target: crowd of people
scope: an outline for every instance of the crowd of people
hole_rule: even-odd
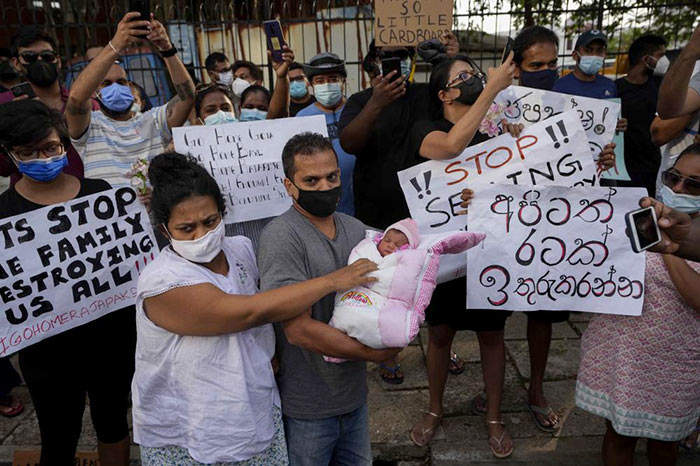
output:
[[[629,46],[629,71],[615,82],[601,74],[609,44],[604,33],[593,29],[578,36],[572,56],[576,64],[573,72],[560,77],[558,35],[542,25],[520,30],[504,63],[486,70],[462,53],[454,35],[416,47],[370,47],[362,65],[372,86],[347,97],[345,61],[332,52],[322,52],[301,65],[286,45],[279,61],[270,60],[276,78],[273,93],[263,86],[263,71],[251,61],[230,61],[223,53],[213,52],[204,60],[209,83],[196,85],[159,20],[141,21],[138,13],[126,13],[109,43],[97,51],[69,89],[60,82],[61,59],[52,36],[33,25],[20,28],[0,61],[0,174],[8,186],[0,196],[0,219],[130,184],[127,174],[136,161],[147,159],[149,188],[139,194],[163,248],[138,278],[136,303],[19,350],[19,366],[36,410],[41,437],[42,466],[73,464],[87,398],[102,466],[129,465],[128,409],[132,406],[133,432],[144,465],[368,465],[372,462],[365,362],[375,362],[385,383],[401,384],[400,348],[372,349],[329,324],[334,312],[334,293],[374,282],[375,263],[365,259],[347,265],[351,250],[365,238],[367,228],[382,231],[410,216],[396,173],[428,160],[447,160],[490,138],[477,130],[497,95],[511,84],[599,99],[620,97],[623,109],[616,130],[624,133],[624,158],[631,180],[616,185],[646,188],[649,196],[639,202],[655,207],[664,239],[646,257],[646,293],[641,317],[595,314],[583,336],[575,404],[605,419],[607,429],[601,452],[606,465],[632,465],[637,439],[646,438],[650,465],[675,465],[679,444],[693,449],[698,443],[700,408],[700,275],[700,67],[700,26],[670,67],[664,38],[647,33]],[[301,131],[287,142],[280,156],[291,207],[279,217],[228,224],[224,222],[225,202],[216,180],[193,157],[174,151],[172,128],[190,125],[216,125],[323,114],[329,137]],[[436,286],[427,311],[429,404],[406,437],[419,446],[429,446],[444,414],[443,397],[448,374],[464,371],[464,362],[450,349],[457,331],[471,330],[478,336],[484,387],[470,402],[473,413],[484,416],[488,436],[484,443],[497,458],[509,457],[517,446],[500,412],[505,380],[504,326],[511,312],[464,308],[465,277]],[[530,376],[526,404],[538,429],[555,434],[563,426],[543,387],[554,323],[567,321],[569,312],[540,310],[526,313]],[[149,43],[164,61],[176,95],[166,104],[154,108],[118,60],[135,43]],[[8,358],[0,358],[0,415],[17,416],[24,408],[11,390],[22,382]],[[433,68],[428,84],[413,81],[419,51]],[[601,171],[616,163],[612,141],[595,158]],[[36,97],[15,96],[9,88],[26,80]],[[400,59],[400,72],[382,73],[382,59]],[[461,200],[464,209],[479,192],[464,185]],[[501,130],[517,138],[524,127],[503,122]]]

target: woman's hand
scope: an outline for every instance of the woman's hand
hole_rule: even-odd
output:
[[[350,265],[340,269],[328,275],[331,280],[335,291],[343,291],[358,286],[376,282],[378,278],[366,276],[370,273],[378,269],[377,264],[367,259],[359,259]]]
[[[488,68],[488,75],[487,88],[490,87],[497,93],[505,89],[512,84],[514,77],[515,65],[513,62],[513,52],[511,51],[505,61],[497,68],[492,67]]]
[[[152,190],[150,187],[146,187],[144,191],[139,190],[138,192],[138,196],[139,200],[143,203],[146,208],[147,212],[150,214],[151,210]]]
[[[465,215],[469,212],[467,209],[474,195],[473,191],[466,188],[462,190],[460,207],[464,208],[465,210],[456,213],[456,215]]]
[[[521,134],[524,129],[524,125],[520,123],[509,123],[504,118],[501,122],[503,134],[507,133],[515,138],[519,138]]]
[[[599,171],[603,172],[608,170],[615,165],[615,155],[614,151],[616,144],[612,142],[606,145],[605,145],[596,163]]]

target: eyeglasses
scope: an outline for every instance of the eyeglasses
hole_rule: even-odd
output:
[[[398,58],[402,60],[408,59],[410,55],[408,49],[398,49],[400,50],[388,51],[379,51],[379,58],[382,60],[392,58]]]
[[[446,88],[450,88],[460,84],[464,82],[468,82],[471,79],[477,78],[482,80],[482,82],[485,82],[485,76],[483,72],[478,72],[474,74],[470,73],[466,71],[460,71],[456,77],[447,83]]]
[[[65,152],[63,143],[53,141],[39,148],[31,149],[21,149],[12,151],[12,154],[19,160],[25,161],[37,159],[41,153],[48,157],[52,157],[63,154]]]
[[[56,52],[48,50],[47,51],[37,52],[24,52],[19,55],[27,64],[31,64],[35,62],[40,58],[44,62],[52,63],[56,62],[58,56]]]
[[[662,177],[661,177],[663,184],[670,188],[675,186],[682,181],[687,194],[695,196],[700,195],[700,180],[684,176],[672,169],[662,172]]]

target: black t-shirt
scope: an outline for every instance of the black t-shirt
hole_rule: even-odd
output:
[[[428,160],[419,155],[420,146],[427,135],[435,131],[441,131],[446,133],[450,131],[454,125],[453,123],[443,118],[435,120],[427,120],[417,121],[413,126],[410,137],[410,149],[416,158],[421,162]],[[490,139],[488,135],[481,133],[477,131],[468,145],[468,147],[476,145]]]
[[[655,117],[660,83],[660,79],[656,77],[650,77],[646,83],[639,85],[631,83],[624,78],[616,80],[618,95],[621,99],[622,106],[621,117],[628,119],[628,127],[624,134],[624,141],[625,163],[632,181],[632,185],[652,189],[660,166],[661,157],[659,148],[652,143],[650,127]]]
[[[367,145],[361,152],[354,154],[356,158],[354,173],[355,216],[367,225],[382,229],[397,221],[410,216],[398,179],[397,172],[421,162],[409,148],[410,131],[415,121],[432,118],[429,92],[426,84],[414,83],[408,87],[406,95],[384,108],[378,118]],[[354,94],[348,99],[340,119],[339,126],[340,133],[360,113],[372,96],[373,89],[369,88]]]
[[[316,102],[315,96],[311,95],[309,100],[303,103],[296,103],[292,101],[290,101],[289,112],[290,112],[289,116],[292,117],[296,116],[296,115],[299,111]]]
[[[45,207],[44,205],[37,204],[25,198],[18,193],[13,185],[0,195],[0,218],[4,218],[25,213]],[[94,179],[80,179],[81,187],[75,199],[111,189],[110,184],[104,180]]]

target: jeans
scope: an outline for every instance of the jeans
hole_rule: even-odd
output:
[[[370,443],[367,402],[365,402],[361,407],[347,414],[327,418],[308,420],[284,416],[284,424],[288,447],[290,466],[323,466],[327,465],[360,466],[370,466],[372,461]]]

